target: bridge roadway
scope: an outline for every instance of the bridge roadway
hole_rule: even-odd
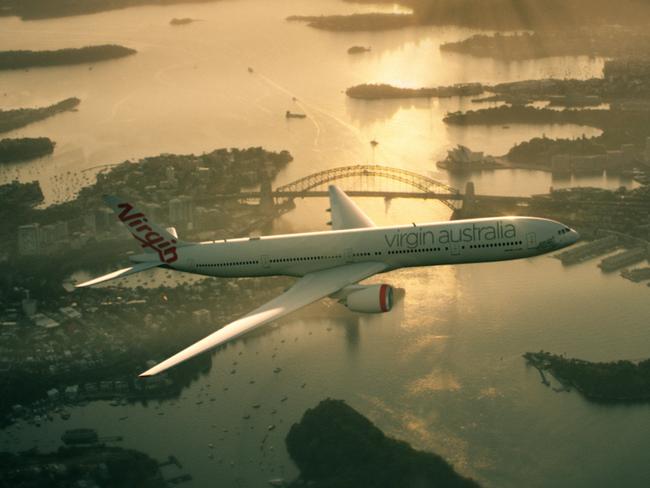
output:
[[[413,192],[403,191],[377,191],[355,190],[345,190],[345,193],[351,197],[374,197],[390,199],[399,198],[429,199],[462,201],[465,197],[462,193],[445,193],[425,192],[417,191]],[[306,191],[271,191],[271,197],[279,199],[314,198],[316,197],[325,198],[329,195],[327,191],[321,191],[310,190]],[[197,203],[219,200],[240,199],[259,199],[263,196],[261,192],[242,192],[233,194],[219,194],[203,197],[194,201]],[[517,203],[530,201],[531,197],[507,196],[473,195],[472,199],[479,200],[486,200]]]

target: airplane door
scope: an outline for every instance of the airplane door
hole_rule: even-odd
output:
[[[455,242],[454,242],[450,244],[450,246],[451,254],[455,256],[459,255],[460,253],[460,244]]]
[[[527,233],[526,235],[527,247],[530,249],[537,247],[536,233]]]
[[[261,255],[260,258],[260,262],[263,268],[268,268],[270,267],[269,263],[269,259],[268,255]]]
[[[344,250],[344,255],[346,263],[352,263],[353,261],[353,252],[351,248],[348,248]]]

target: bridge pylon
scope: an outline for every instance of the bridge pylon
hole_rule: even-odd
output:
[[[260,201],[259,206],[263,213],[268,214],[272,214],[274,211],[274,200],[271,179],[266,175],[261,178],[260,191]]]

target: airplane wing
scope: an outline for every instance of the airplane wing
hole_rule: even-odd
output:
[[[284,293],[245,316],[227,325],[141,374],[141,377],[153,376],[195,356],[239,337],[250,331],[330,295],[349,285],[354,284],[377,273],[384,271],[388,267],[384,264],[367,262],[349,264],[338,267],[306,274]]]
[[[331,224],[333,230],[338,230],[375,227],[375,224],[345,193],[335,185],[329,185],[329,192],[330,206],[332,218]]]

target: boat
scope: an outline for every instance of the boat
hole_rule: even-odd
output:
[[[285,114],[286,119],[293,118],[303,119],[307,117],[305,114],[297,113],[292,113],[291,111],[287,110]]]
[[[371,47],[359,46],[352,46],[347,50],[348,54],[359,54],[371,51]]]

